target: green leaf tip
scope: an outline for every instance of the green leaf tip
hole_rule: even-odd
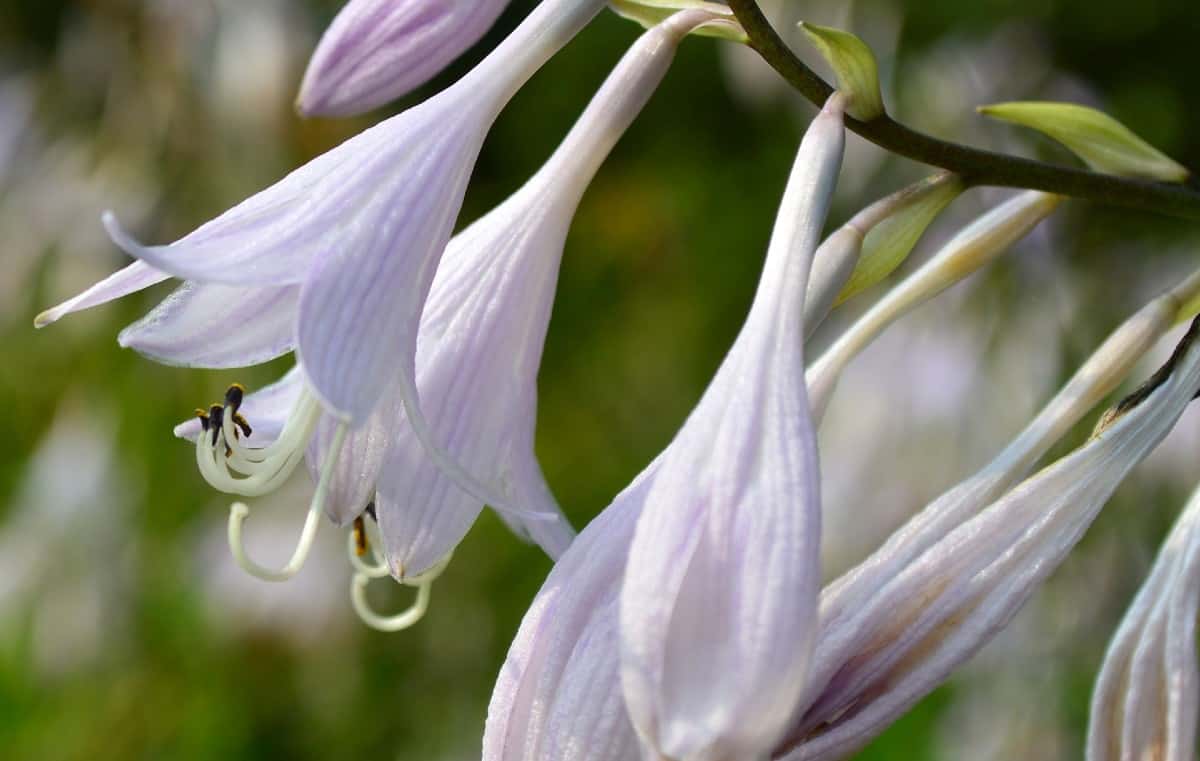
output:
[[[692,34],[717,38],[747,44],[750,40],[726,4],[703,0],[609,0],[609,6],[617,15],[637,23],[646,28],[652,28],[678,11],[690,9],[703,9],[724,17],[704,24],[693,30]]]
[[[869,46],[858,37],[848,32],[800,21],[800,26],[834,71],[838,81],[838,89],[848,98],[847,113],[855,119],[865,122],[873,120],[885,114],[879,81],[877,60]]]
[[[1038,130],[1067,147],[1094,170],[1119,176],[1181,183],[1190,175],[1188,170],[1152,146],[1114,118],[1096,109],[1071,103],[1029,101],[1003,103],[981,106],[976,110],[985,115]]]

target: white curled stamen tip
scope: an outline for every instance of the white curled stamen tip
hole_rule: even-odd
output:
[[[390,616],[381,616],[372,610],[366,598],[366,589],[372,578],[361,572],[355,574],[351,583],[351,602],[356,613],[366,625],[381,632],[394,633],[408,628],[419,622],[427,611],[430,599],[432,584],[445,569],[451,558],[452,552],[424,573],[404,580],[401,584],[417,587],[417,596],[412,605],[400,613]]]
[[[276,570],[267,568],[250,559],[245,550],[243,535],[243,525],[249,513],[249,507],[240,501],[232,505],[228,524],[228,542],[236,563],[249,574],[265,581],[286,581],[295,576],[303,566],[312,548],[320,522],[332,472],[340,454],[347,431],[347,425],[343,424],[336,429],[328,456],[322,466],[319,481],[308,511],[298,544],[288,562],[281,568]]]

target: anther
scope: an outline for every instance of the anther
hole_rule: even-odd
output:
[[[238,412],[233,412],[231,419],[233,423],[237,426],[240,431],[242,436],[249,437],[253,431],[246,418]]]
[[[360,558],[366,555],[368,549],[368,543],[364,521],[361,515],[354,519],[352,532],[354,544],[354,552],[356,556]]]
[[[353,529],[348,535],[347,553],[351,565],[356,572],[371,579],[383,578],[389,575],[390,571],[386,562],[380,555],[376,548],[383,543],[377,535],[379,529],[375,529],[375,536],[371,534],[371,529],[374,525],[374,505],[373,501],[363,513],[371,516],[372,521],[371,525],[360,515],[354,522]],[[364,557],[369,553],[373,558],[374,564],[367,561]]]
[[[239,410],[245,396],[245,387],[239,383],[233,383],[228,388],[225,395],[225,406],[235,413]]]
[[[211,440],[213,447],[217,447],[223,423],[224,407],[218,404],[214,404],[210,407],[209,414],[210,425],[212,434]]]

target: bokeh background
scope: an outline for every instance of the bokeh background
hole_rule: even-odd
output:
[[[418,94],[366,119],[303,121],[290,107],[303,67],[338,0],[0,0],[0,758],[16,760],[476,759],[488,696],[510,639],[550,564],[536,549],[515,541],[492,515],[480,520],[435,588],[432,609],[418,628],[390,636],[366,630],[350,611],[343,534],[327,528],[305,571],[287,585],[261,583],[238,572],[223,543],[228,502],[199,479],[190,447],[171,438],[171,427],[237,379],[254,387],[280,375],[289,361],[235,373],[164,368],[116,347],[115,334],[168,292],[165,286],[34,332],[33,316],[126,262],[101,232],[99,213],[111,208],[145,240],[169,241],[365,127],[449,83],[517,23],[533,2],[517,0],[483,44]],[[670,440],[729,345],[749,305],[779,196],[799,137],[814,109],[790,94],[754,56],[723,42],[688,40],[665,83],[588,191],[571,233],[540,380],[539,452],[548,478],[572,518],[582,526]],[[928,500],[987,460],[1121,318],[1199,265],[1200,228],[1165,218],[1074,203],[1002,260],[898,324],[850,367],[822,430],[827,574],[847,568]],[[1194,50],[1200,6],[1192,0],[1011,0],[1007,2],[774,0],[771,13],[852,28],[876,47],[884,67],[889,107],[903,120],[938,135],[1051,160],[1073,161],[1050,143],[980,119],[974,105],[1013,98],[1054,98],[1100,105],[1184,164],[1200,168],[1200,100]],[[1109,636],[1200,470],[1200,419],[1190,412],[1162,448],[1128,480],[1072,557],[996,642],[866,751],[863,759],[1078,759],[1091,685]],[[607,12],[540,73],[504,111],[484,150],[463,212],[468,221],[503,199],[548,155],[638,29]],[[831,222],[927,171],[853,140]],[[249,526],[249,543],[266,561],[287,555],[311,489],[300,475],[284,493],[263,500]],[[930,232],[902,273],[1005,191],[976,190],[958,200]],[[878,287],[838,311],[815,339],[816,352],[882,291]],[[403,592],[372,591],[378,608],[404,605]]]

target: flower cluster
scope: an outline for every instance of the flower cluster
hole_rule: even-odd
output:
[[[262,579],[285,581],[300,569],[324,518],[347,530],[354,609],[370,626],[391,632],[416,624],[429,604],[431,587],[486,504],[557,561],[522,622],[492,696],[482,750],[486,760],[707,761],[838,759],[862,747],[999,632],[1072,549],[1126,475],[1165,437],[1200,388],[1200,329],[1195,322],[1166,366],[1104,417],[1090,440],[1038,470],[1048,451],[1111,392],[1176,322],[1194,313],[1200,275],[1192,275],[1127,319],[997,458],[932,502],[861,563],[822,588],[820,573],[821,499],[817,431],[844,367],[895,320],[991,261],[1056,211],[1064,198],[1035,190],[1019,193],[969,224],[808,363],[805,342],[833,308],[897,267],[934,217],[964,189],[963,179],[942,173],[881,199],[821,239],[843,157],[846,118],[875,119],[883,110],[870,50],[844,32],[808,27],[843,80],[805,132],[783,196],[756,293],[743,327],[695,408],[665,450],[576,538],[534,456],[538,371],[568,229],[588,183],[667,72],[677,46],[691,32],[741,35],[728,7],[694,0],[619,2],[619,11],[650,26],[622,58],[553,156],[508,200],[452,236],[470,174],[490,125],[520,86],[604,8],[603,0],[544,0],[493,52],[448,89],[364,132],[169,245],[142,245],[106,215],[111,238],[138,261],[37,318],[38,326],[176,277],[184,283],[118,340],[159,363],[235,369],[294,353],[297,365],[275,384],[251,393],[235,382],[222,399],[175,428],[176,435],[193,443],[198,471],[213,488],[247,499],[273,492],[304,462],[316,486],[295,552],[280,569],[260,566],[242,545],[247,503],[232,504],[228,538],[236,563]],[[1200,500],[1192,500],[1112,644],[1097,687],[1088,747],[1091,759],[1191,758],[1200,685],[1194,645],[1200,548]],[[424,82],[481,37],[508,4],[502,0],[351,0],[320,43],[300,89],[304,113],[347,114],[373,108]],[[388,577],[419,589],[413,607],[390,617],[371,611],[364,594],[370,580]]]

